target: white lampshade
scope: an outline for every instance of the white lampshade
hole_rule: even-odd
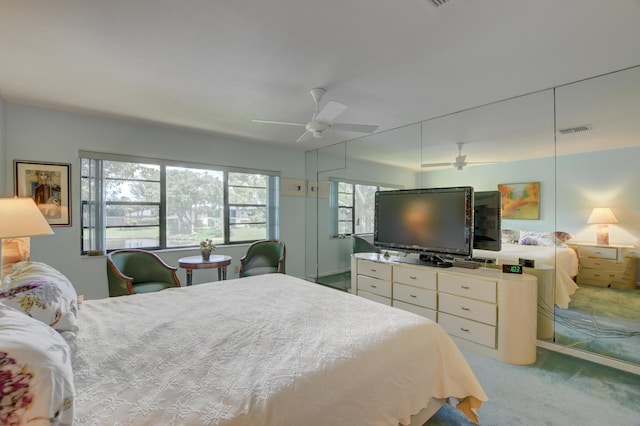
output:
[[[46,220],[32,198],[24,197],[13,197],[11,198],[0,198],[0,238],[12,238],[27,237],[45,235],[50,235],[54,233]]]
[[[610,208],[594,208],[591,214],[588,219],[587,223],[592,224],[614,224],[619,222],[617,220]]]

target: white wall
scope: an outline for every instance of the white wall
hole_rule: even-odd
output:
[[[13,159],[71,163],[71,179],[72,227],[54,227],[55,235],[33,238],[31,244],[31,258],[54,266],[66,275],[86,298],[100,298],[108,296],[104,257],[90,258],[80,256],[79,202],[80,198],[79,165],[78,150],[88,150],[247,168],[280,171],[282,177],[305,178],[305,152],[293,151],[207,134],[154,125],[11,104],[5,104],[6,157],[0,159],[6,170],[11,170]],[[304,213],[305,203],[303,197],[282,197],[280,207],[281,239],[287,243],[287,273],[297,276],[304,276],[305,223]],[[218,253],[230,254],[233,258],[228,278],[234,278],[234,269],[247,246],[219,247]],[[167,250],[159,254],[169,263],[177,267],[177,257],[196,254],[195,250]],[[210,281],[215,277],[214,271],[194,271],[194,283]],[[10,194],[13,181],[11,172],[1,173],[5,180],[0,188]],[[184,270],[179,270],[181,282],[186,282]]]

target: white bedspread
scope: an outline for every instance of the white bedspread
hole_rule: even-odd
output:
[[[556,247],[550,247],[514,244],[502,244],[502,250],[498,252],[482,250],[473,250],[473,257],[477,257],[499,259],[502,263],[513,262],[517,265],[519,258],[533,259],[538,264],[542,263],[550,266],[555,267],[555,304],[564,309],[567,309],[572,296],[578,288],[573,279],[578,273],[578,267],[579,263],[577,254],[572,248]]]
[[[76,393],[75,424],[81,425],[114,424],[239,425],[404,425],[433,398],[472,396],[484,402],[487,397],[456,346],[440,326],[421,317],[282,274],[273,274],[165,290],[155,293],[87,301],[79,309],[80,330],[74,368]]]

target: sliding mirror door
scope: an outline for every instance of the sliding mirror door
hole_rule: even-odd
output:
[[[640,252],[636,247],[640,241],[640,167],[640,67],[629,69],[556,88],[557,134],[557,218],[558,230],[570,232],[574,237],[567,242],[579,253],[578,288],[566,309],[556,309],[555,343],[640,365],[640,292],[637,287],[637,265]]]

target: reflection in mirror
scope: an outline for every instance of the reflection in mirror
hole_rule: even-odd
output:
[[[636,272],[640,250],[636,248],[640,237],[640,193],[637,189],[640,145],[640,67],[495,103],[350,141],[341,146],[308,152],[309,179],[328,183],[328,198],[314,198],[307,206],[316,210],[308,213],[308,274],[312,279],[342,275],[336,288],[348,289],[349,256],[352,251],[349,232],[369,235],[367,208],[357,207],[359,192],[365,200],[373,185],[392,188],[437,187],[471,185],[478,191],[496,190],[501,183],[507,201],[522,184],[539,183],[531,197],[509,206],[503,217],[503,247],[501,252],[474,251],[474,257],[485,257],[503,263],[517,263],[521,258],[534,260],[534,266],[524,270],[538,277],[538,339],[636,364],[640,363],[639,318],[640,307]],[[616,223],[603,224],[589,219],[595,207],[610,208]],[[598,244],[597,233],[608,225],[609,245]]]
[[[567,242],[579,253],[578,288],[567,309],[556,309],[555,343],[640,365],[640,292],[637,286],[637,267],[640,251],[636,248],[640,238],[640,193],[636,184],[640,181],[638,163],[640,155],[640,66],[630,69],[556,88],[558,197],[557,218],[558,230],[570,232],[574,237]],[[602,221],[592,219],[593,208],[608,208],[613,215]],[[608,242],[602,238],[598,241],[599,228],[608,227]]]
[[[416,172],[419,166],[420,140],[420,127],[418,123],[404,127],[357,139],[347,142],[343,158],[344,167],[340,168],[338,150],[333,147],[318,150],[319,157],[318,180],[328,186],[328,193],[318,199],[317,238],[318,249],[316,282],[347,292],[350,288],[350,275],[351,255],[354,250],[362,250],[366,242],[372,242],[374,197],[376,190],[403,188],[411,188],[415,186]],[[363,240],[353,239],[354,234]]]

